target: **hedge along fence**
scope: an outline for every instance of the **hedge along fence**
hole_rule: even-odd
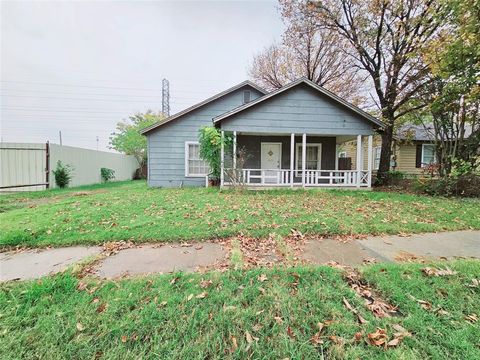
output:
[[[0,143],[1,155],[1,169],[0,187],[18,185],[43,184],[47,183],[47,177],[50,189],[56,187],[53,171],[59,159],[63,164],[73,166],[72,179],[69,185],[71,187],[75,186],[93,184],[102,182],[101,173],[101,168],[108,168],[114,170],[116,181],[132,179],[139,165],[135,157],[116,153],[86,149],[75,147],[51,144],[47,147],[45,143]],[[0,191],[29,191],[46,189],[46,185],[40,186],[29,186],[0,189]]]

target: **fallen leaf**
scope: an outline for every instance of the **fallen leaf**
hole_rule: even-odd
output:
[[[83,282],[79,282],[77,286],[77,289],[81,291],[85,290],[87,288],[87,284]]]
[[[167,305],[167,301],[163,301],[158,305],[161,307],[163,307]]]
[[[401,339],[399,338],[395,338],[391,340],[387,343],[388,348],[389,347],[394,347],[398,345],[400,343]]]
[[[258,341],[259,339],[259,338],[252,336],[247,330],[245,333],[246,340],[248,344],[250,344],[254,341]]]
[[[236,337],[232,336],[230,337],[232,344],[232,348],[231,346],[230,352],[234,352],[238,347],[238,345]]]
[[[283,322],[282,318],[277,316],[273,318],[275,319],[275,320],[278,324],[282,324]]]
[[[363,336],[362,332],[357,332],[356,334],[355,332],[354,339],[357,342],[361,341],[361,340]]]
[[[343,297],[343,301],[347,309],[353,312],[355,312],[355,311],[348,301],[345,297]]]
[[[287,334],[290,338],[294,339],[295,337],[295,335],[293,331],[289,325],[287,328]]]
[[[417,301],[421,306],[422,308],[426,310],[430,310],[432,308],[432,304],[426,301],[422,300],[417,300]]]
[[[373,345],[377,346],[381,346],[385,344],[386,343],[388,338],[385,329],[377,328],[377,330],[373,333],[369,333],[368,336],[369,342]]]
[[[81,332],[82,331],[85,329],[83,325],[82,325],[79,321],[76,325],[77,330]]]
[[[423,273],[428,276],[448,276],[455,275],[458,273],[457,272],[452,270],[448,267],[447,267],[444,269],[438,269],[430,267],[426,267],[422,269],[422,271]]]
[[[203,288],[208,288],[211,284],[212,286],[213,281],[211,280],[202,280],[200,283],[200,287]]]
[[[106,303],[103,303],[99,305],[96,310],[97,313],[101,313],[106,309],[107,305]]]
[[[478,321],[478,316],[475,314],[470,314],[465,317],[466,320],[472,323],[474,323]]]
[[[257,277],[258,281],[263,282],[267,280],[268,279],[266,275],[265,274],[261,274],[258,278]]]
[[[128,338],[127,337],[126,335],[122,335],[121,338],[122,343],[126,343]]]
[[[480,279],[475,279],[475,278],[471,280],[471,283],[467,285],[469,287],[476,288],[480,286]]]
[[[202,299],[206,297],[207,297],[208,293],[207,292],[203,292],[197,295],[196,296],[197,299]]]
[[[187,301],[189,301],[193,298],[194,294],[190,294],[187,298]]]

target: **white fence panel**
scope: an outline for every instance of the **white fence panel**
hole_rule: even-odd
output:
[[[45,184],[40,186],[31,186],[7,188],[0,189],[0,191],[34,191],[46,189],[47,170],[49,167],[49,180],[50,188],[56,187],[53,171],[59,159],[64,164],[69,164],[74,168],[72,180],[69,186],[74,186],[94,184],[102,181],[100,173],[102,167],[115,170],[115,181],[132,179],[139,165],[134,157],[121,154],[53,144],[49,144],[49,163],[47,164],[47,149],[46,144],[36,143],[0,143],[0,188],[17,185]]]
[[[64,164],[70,164],[73,168],[73,173],[72,180],[69,186],[75,186],[99,183],[102,181],[100,173],[102,167],[108,168],[115,171],[115,181],[124,180],[130,180],[134,177],[135,170],[139,167],[138,163],[134,157],[121,154],[66,146],[62,146],[55,144],[50,144],[50,188],[56,187],[53,171],[59,160]]]

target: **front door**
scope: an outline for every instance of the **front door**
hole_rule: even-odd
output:
[[[263,183],[278,183],[280,178],[280,173],[274,169],[281,169],[281,163],[282,143],[271,143],[261,142],[261,166],[263,178]]]

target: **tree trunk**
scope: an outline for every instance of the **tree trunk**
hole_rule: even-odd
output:
[[[380,159],[379,168],[377,174],[377,181],[381,184],[387,184],[389,180],[390,161],[392,152],[393,130],[394,117],[392,111],[385,110],[383,113],[383,118],[386,124],[387,124],[382,135],[382,142]]]

